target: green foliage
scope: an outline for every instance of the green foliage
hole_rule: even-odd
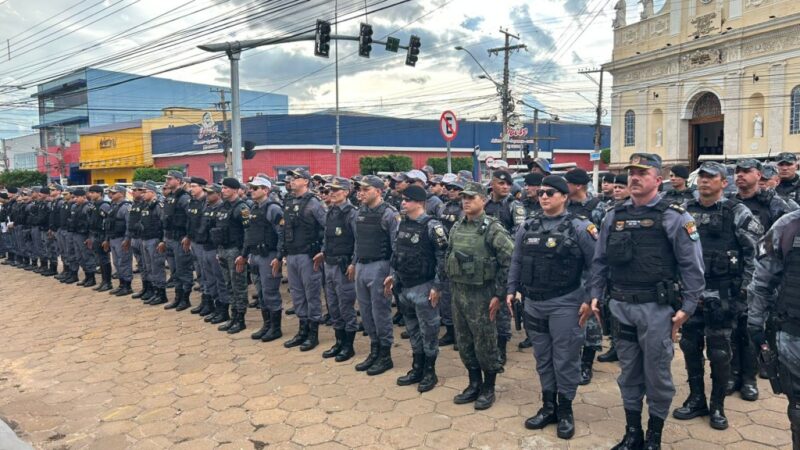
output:
[[[602,149],[601,152],[601,161],[605,164],[610,164],[610,161],[611,153],[610,149]]]
[[[407,156],[393,155],[389,155],[385,156],[373,157],[366,156],[359,159],[360,171],[362,175],[372,174],[376,174],[379,172],[403,172],[411,170],[413,167],[411,158]]]
[[[467,170],[471,172],[473,168],[473,161],[471,157],[458,157],[451,159],[451,172],[456,173],[462,170]],[[429,158],[426,163],[434,168],[434,173],[439,174],[447,173],[447,157],[443,158]]]
[[[47,184],[47,175],[36,170],[12,170],[0,174],[0,185],[8,187],[18,187],[43,186]]]
[[[147,168],[138,168],[134,170],[133,181],[146,181],[150,180],[158,183],[162,183],[169,170],[183,170],[183,168],[178,166],[172,166],[174,167],[162,168],[157,168],[153,167]]]

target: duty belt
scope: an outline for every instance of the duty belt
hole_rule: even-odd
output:
[[[659,301],[657,291],[621,291],[612,287],[610,297],[615,300],[627,303],[637,304],[654,303]]]
[[[380,261],[388,261],[388,258],[375,258],[371,259],[365,258],[358,258],[357,262],[363,264],[367,264]]]
[[[567,287],[559,289],[542,292],[533,292],[528,289],[524,289],[524,298],[536,302],[545,301],[565,295],[577,290],[579,286],[573,287]]]

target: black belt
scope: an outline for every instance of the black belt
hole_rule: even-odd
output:
[[[368,264],[374,262],[383,261],[387,261],[390,259],[388,258],[376,258],[372,259],[364,258],[359,258],[357,262],[363,264]]]
[[[621,291],[612,288],[610,296],[612,299],[627,303],[638,304],[654,303],[658,301],[658,296],[656,291]]]
[[[577,290],[581,286],[576,286],[574,287],[567,287],[559,289],[546,291],[542,292],[535,292],[525,289],[523,293],[526,300],[527,299],[536,302],[545,301],[565,295]]]

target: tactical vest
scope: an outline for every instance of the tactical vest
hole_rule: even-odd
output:
[[[588,200],[585,204],[581,204],[577,202],[569,201],[567,208],[568,211],[573,214],[578,216],[582,216],[588,218],[591,222],[593,219],[593,212],[597,207],[600,202],[600,198],[594,197]]]
[[[49,207],[48,202],[42,201],[38,201],[36,207],[36,224],[40,229],[45,230],[49,227]]]
[[[395,251],[391,259],[391,266],[394,270],[403,288],[411,288],[434,279],[436,274],[436,263],[435,242],[430,239],[428,228],[428,224],[432,217],[428,216],[420,222],[404,217],[400,224],[395,245]]]
[[[759,221],[766,231],[771,227],[774,222],[772,216],[772,212],[770,209],[773,197],[777,194],[772,190],[761,190],[755,195],[746,199],[741,199],[737,194],[734,198],[744,204]]]
[[[134,239],[141,239],[142,235],[142,213],[146,206],[145,201],[135,201],[129,210],[128,222],[129,226],[129,236]]]
[[[793,179],[789,181],[781,180],[779,184],[775,187],[775,191],[783,198],[798,201],[798,189],[800,189],[800,175],[796,175]]]
[[[84,235],[89,233],[90,229],[90,216],[93,214],[91,202],[87,201],[82,205],[77,205],[73,217],[73,225],[75,233]]]
[[[141,216],[141,240],[161,239],[163,236],[163,226],[160,218],[157,213],[158,201],[154,200],[149,203],[142,206]]]
[[[390,207],[385,201],[375,209],[360,208],[358,213],[356,225],[356,235],[358,238],[356,242],[358,259],[360,263],[367,263],[378,261],[389,260],[392,254],[392,250],[389,231],[382,228],[382,218],[386,209]]]
[[[338,264],[344,258],[350,263],[350,258],[352,257],[355,243],[355,236],[348,218],[349,214],[353,207],[346,203],[343,207],[333,207],[328,210],[326,219],[325,236],[325,259],[328,264]]]
[[[497,218],[504,227],[510,232],[514,226],[514,219],[512,214],[510,205],[513,200],[510,195],[499,202],[490,199],[485,206],[485,213],[490,216]]]
[[[463,216],[463,212],[460,200],[455,201],[449,201],[446,203],[440,220],[448,232],[452,229],[453,225]]]
[[[251,210],[247,225],[244,229],[244,243],[251,253],[258,255],[264,256],[278,249],[278,236],[274,229],[273,224],[267,218],[267,212],[271,205],[281,206],[275,202],[267,201],[262,205],[257,205]]]
[[[197,232],[199,228],[203,213],[205,202],[205,198],[201,199],[191,199],[188,205],[188,211],[186,235],[194,242],[197,242]]]
[[[69,232],[76,232],[76,224],[77,212],[78,208],[77,204],[73,202],[74,203],[68,203],[67,215],[66,224],[66,230]]]
[[[287,203],[284,213],[284,219],[285,223],[284,232],[284,237],[286,250],[288,255],[303,254],[311,255],[317,253],[321,247],[320,238],[320,227],[312,214],[305,209],[314,195],[309,192],[299,198],[293,197]]]
[[[674,189],[667,191],[662,195],[662,199],[668,201],[672,203],[682,204],[694,198],[693,193],[693,189],[688,188],[682,191],[678,191]]]
[[[110,203],[105,201],[101,201],[96,203],[92,203],[92,208],[89,219],[89,225],[90,231],[94,234],[102,234],[104,231],[104,223],[107,216],[107,212],[103,211],[102,206]]]
[[[167,198],[164,206],[163,217],[164,229],[168,237],[172,239],[180,239],[186,235],[186,227],[188,218],[187,211],[179,205],[180,201],[183,196],[190,195],[182,189],[178,189]]]
[[[788,332],[793,335],[800,335],[797,324],[800,323],[800,229],[792,235],[786,236],[792,240],[785,239],[785,244],[781,242],[781,251],[784,253],[783,258],[784,266],[780,288],[776,303],[777,323],[779,329],[784,328],[788,325]],[[786,231],[790,231],[789,227],[798,228],[793,223],[788,226]]]
[[[701,205],[695,200],[691,200],[686,204],[686,209],[693,217],[698,230],[703,251],[704,268],[707,288],[712,289],[719,289],[711,285],[717,284],[721,280],[729,280],[741,276],[743,269],[743,254],[735,234],[736,226],[734,220],[734,206],[740,202],[736,200],[722,201],[708,208]]]
[[[446,266],[448,277],[452,282],[468,285],[482,286],[496,277],[497,264],[495,255],[487,241],[487,234],[493,223],[502,226],[496,218],[486,215],[479,226],[475,229],[463,225],[467,219],[463,218],[453,226],[450,236],[450,246],[447,253]]]
[[[244,234],[244,230],[242,224],[234,220],[233,211],[240,205],[244,203],[240,198],[235,203],[225,202],[218,212],[216,218],[214,227],[210,231],[210,238],[213,245],[226,249],[241,246],[243,242]]]
[[[677,279],[678,273],[672,244],[669,240],[663,225],[663,215],[670,206],[669,202],[660,200],[657,204],[642,211],[629,211],[626,205],[620,204],[614,207],[615,215],[607,243],[607,258],[609,267],[610,289],[613,298],[619,298],[620,294],[642,295],[643,299],[649,294],[656,294],[656,285],[662,283],[672,283]],[[647,298],[647,301],[656,301],[655,298]]]
[[[194,241],[195,242],[202,245],[205,250],[213,250],[217,247],[211,242],[210,231],[216,226],[216,216],[219,210],[224,206],[224,202],[221,201],[213,205],[207,204],[203,211],[199,228],[195,236]]]
[[[105,231],[109,239],[115,239],[125,237],[127,226],[125,215],[121,216],[118,214],[123,205],[130,205],[129,201],[123,201],[118,203],[112,204],[112,207],[108,215],[105,220],[104,225]]]
[[[520,275],[520,282],[524,296],[535,301],[543,301],[562,296],[579,288],[581,283],[581,276],[583,271],[584,259],[577,242],[576,235],[571,223],[573,216],[569,214],[562,218],[561,223],[553,229],[547,231],[544,227],[541,215],[537,214],[531,222],[526,223],[521,252],[522,260]]]
[[[61,215],[62,210],[63,206],[66,202],[61,198],[58,198],[50,203],[50,209],[49,226],[52,231],[57,231],[62,228]]]

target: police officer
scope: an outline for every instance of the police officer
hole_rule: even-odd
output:
[[[29,223],[31,235],[31,249],[33,260],[33,272],[40,273],[47,270],[47,262],[43,235],[47,234],[49,213],[46,204],[45,197],[49,196],[49,188],[34,187],[32,190],[32,197],[33,201],[29,204]]]
[[[462,204],[460,194],[464,187],[464,183],[457,178],[449,180],[445,184],[448,200],[445,205],[440,221],[448,233],[454,224],[460,220],[463,216]],[[455,345],[456,341],[452,315],[452,291],[449,282],[443,284],[439,304],[439,310],[442,321],[446,331],[444,335],[439,339],[439,346]]]
[[[103,245],[105,238],[104,222],[110,213],[111,207],[104,197],[104,191],[102,187],[98,185],[92,185],[87,192],[87,198],[91,203],[89,222],[90,235],[86,241],[86,245],[93,249],[101,272],[101,284],[97,286],[94,290],[101,292],[107,291],[112,289],[111,278],[112,270],[109,252],[109,248]]]
[[[614,202],[614,197],[615,175],[612,173],[605,173],[601,178],[601,194],[598,196],[603,204],[609,205]]]
[[[127,187],[120,185],[115,185],[110,189],[112,204],[108,215],[105,220],[106,240],[103,244],[104,248],[110,248],[116,270],[118,274],[119,282],[119,287],[108,293],[119,297],[133,294],[131,285],[133,277],[132,268],[132,256],[129,248],[124,248],[123,244],[126,236],[131,204],[127,199]]]
[[[403,314],[412,349],[413,359],[411,371],[397,379],[397,384],[403,386],[418,383],[417,392],[426,392],[432,390],[438,381],[434,366],[438,355],[438,332],[440,325],[440,318],[438,305],[443,287],[447,282],[444,266],[446,249],[448,244],[446,230],[440,222],[425,213],[426,191],[418,186],[411,186],[403,191],[403,216],[399,226],[395,248],[391,261],[393,272],[384,281],[385,293],[388,297],[393,290],[397,294],[398,308]]]
[[[66,225],[66,214],[61,215],[64,210],[64,205],[68,203],[64,198],[64,189],[62,185],[55,184],[50,187],[51,191],[51,198],[48,239],[50,248],[49,252],[51,259],[51,269],[48,274],[59,280],[63,279],[67,273],[67,269],[65,251],[62,230]],[[61,257],[64,264],[61,272],[58,271],[58,265],[59,257]]]
[[[7,224],[5,233],[8,247],[8,257],[0,264],[15,266],[17,263],[17,251],[14,236],[14,227],[13,223],[15,210],[17,202],[17,197],[18,191],[16,187],[9,187],[6,189],[8,200],[4,206],[5,223]]]
[[[163,309],[177,309],[180,305],[182,310],[190,305],[190,296],[193,286],[193,259],[189,247],[183,247],[182,242],[186,235],[188,216],[188,207],[191,197],[185,189],[184,175],[181,171],[170,170],[166,176],[165,187],[169,190],[169,194],[165,199],[163,215],[164,231],[164,250],[174,258],[174,263],[170,265],[171,269],[171,275],[170,279],[174,279],[175,289],[174,301]]]
[[[283,344],[287,348],[299,346],[301,351],[309,351],[318,345],[318,328],[322,319],[321,306],[322,272],[314,269],[313,257],[321,250],[325,226],[325,211],[321,202],[309,189],[310,175],[307,170],[298,168],[287,172],[292,188],[292,197],[286,201],[284,212],[284,240],[280,255],[286,255],[289,288],[295,313],[299,320],[298,333]]]
[[[777,354],[777,364],[771,365],[768,359],[764,360],[765,365],[776,371],[771,374],[771,384],[776,394],[783,392],[788,398],[787,414],[791,425],[793,449],[800,448],[800,330],[798,326],[800,322],[800,289],[796,286],[800,275],[800,211],[794,211],[777,220],[760,243],[752,281],[748,288],[748,332],[753,342],[763,355]]]
[[[492,322],[496,321],[498,311],[505,308],[501,299],[505,298],[507,277],[513,249],[513,240],[498,219],[488,215],[483,210],[487,201],[485,189],[478,182],[467,182],[461,194],[464,217],[452,227],[449,238],[449,247],[446,258],[447,275],[450,281],[453,294],[453,316],[460,357],[468,372],[469,384],[463,392],[454,397],[454,403],[459,404],[475,402],[474,407],[478,410],[488,409],[494,403],[496,374],[503,370],[497,343],[497,326]]]
[[[788,152],[783,152],[778,154],[776,158],[777,170],[780,182],[775,188],[776,192],[784,199],[793,201],[797,204],[800,199],[800,175],[797,174],[797,158],[796,154]]]
[[[694,198],[695,189],[688,186],[689,170],[687,166],[681,165],[675,165],[670,168],[670,179],[672,187],[663,194],[663,198],[673,203],[682,204]]]
[[[188,191],[191,197],[187,207],[187,224],[186,235],[181,242],[181,246],[185,248],[188,246],[193,258],[193,264],[196,270],[200,285],[201,297],[201,303],[189,312],[193,314],[198,314],[204,310],[208,313],[212,307],[211,304],[212,300],[208,294],[208,279],[201,262],[206,251],[204,245],[209,243],[209,230],[201,228],[206,202],[206,191],[207,181],[201,177],[188,177]]]
[[[614,179],[613,190],[613,197],[611,205],[623,202],[630,198],[630,189],[628,185],[628,175],[624,173],[616,175]]]
[[[370,339],[370,352],[366,359],[354,367],[358,371],[366,371],[368,375],[378,375],[392,368],[391,348],[393,341],[391,302],[384,292],[383,282],[390,273],[390,260],[393,253],[400,219],[399,213],[390,205],[383,201],[382,192],[384,184],[378,176],[368,175],[359,182],[362,204],[359,209],[356,224],[354,265],[357,298],[364,328]]]
[[[646,445],[641,423],[642,401],[646,394],[650,413],[646,442],[647,448],[659,448],[664,421],[675,393],[670,366],[674,354],[670,338],[674,340],[681,325],[693,314],[704,285],[702,252],[696,227],[690,215],[681,207],[663,200],[657,193],[661,180],[661,158],[656,154],[634,153],[627,167],[632,198],[608,211],[601,227],[592,267],[590,289],[593,310],[599,314],[598,301],[609,288],[611,312],[619,323],[616,345],[621,367],[618,383],[622,395],[627,423],[625,437],[614,449],[636,449]],[[682,303],[679,310],[674,309],[676,293],[673,287],[680,278]]]
[[[401,194],[406,187],[412,185],[416,185],[425,189],[429,178],[423,170],[411,170],[405,174],[405,184],[400,192]],[[444,207],[444,203],[441,198],[429,192],[427,196],[425,207],[426,213],[430,216],[437,218],[441,216]]]
[[[547,159],[539,157],[541,158],[536,158],[526,163],[530,172],[535,173],[541,174],[542,176],[551,175],[551,169],[549,161]]]
[[[76,206],[71,212],[71,219],[73,223],[74,230],[73,235],[73,250],[78,256],[78,263],[83,270],[85,277],[83,281],[77,283],[78,286],[89,287],[96,286],[95,272],[97,265],[97,259],[95,253],[90,245],[90,218],[93,209],[93,205],[86,197],[86,191],[81,188],[76,188],[73,193],[76,199]]]
[[[258,274],[261,292],[259,296],[260,306],[263,322],[261,329],[251,335],[252,339],[268,342],[277,339],[282,336],[281,326],[282,308],[282,302],[279,290],[282,276],[279,248],[282,232],[283,210],[279,204],[272,201],[269,194],[273,184],[266,178],[260,177],[254,177],[249,183],[254,204],[250,212],[250,217],[245,228],[244,245],[244,256],[249,258],[251,270]]]
[[[522,204],[525,209],[526,217],[530,216],[534,213],[541,210],[541,207],[539,203],[539,199],[537,194],[544,176],[537,173],[530,173],[525,175],[524,179],[525,189],[525,197],[522,202]]]
[[[143,197],[145,190],[143,181],[134,181],[132,185],[131,193],[133,201],[128,214],[128,224],[126,228],[126,233],[122,248],[130,250],[137,263],[142,282],[142,289],[132,295],[132,298],[138,299],[151,296],[153,290],[148,273],[148,268],[145,262],[142,235],[142,214],[148,203],[144,201]]]
[[[212,307],[200,312],[200,316],[205,316],[203,321],[216,325],[230,320],[229,312],[230,298],[230,293],[226,285],[221,265],[217,260],[217,250],[219,243],[210,232],[216,227],[218,216],[225,203],[222,199],[222,185],[218,184],[208,185],[205,189],[206,195],[206,202],[198,235],[208,235],[207,243],[202,245],[204,251],[201,255],[201,271],[207,275],[208,289],[208,294],[211,298],[213,303]],[[217,239],[221,239],[221,234],[216,234]]]
[[[246,329],[245,316],[248,305],[247,298],[247,284],[245,272],[247,261],[244,255],[244,232],[250,217],[250,210],[245,202],[239,195],[241,184],[236,178],[225,178],[222,182],[222,196],[224,200],[224,204],[217,214],[214,228],[210,230],[211,241],[218,246],[217,255],[225,281],[225,285],[230,295],[230,319],[224,324],[218,327],[218,331],[224,331],[231,335]]]
[[[158,188],[154,181],[147,180],[144,185],[144,191],[142,199],[145,203],[141,213],[141,236],[144,260],[151,288],[151,295],[140,297],[146,305],[160,305],[168,302],[166,294],[165,253],[165,247],[160,245],[163,241],[164,233],[162,219],[164,205],[158,196]]]
[[[61,212],[66,215],[66,223],[64,237],[65,254],[64,263],[68,274],[60,281],[65,284],[73,284],[79,281],[78,273],[80,266],[80,251],[75,248],[74,243],[76,239],[75,233],[77,229],[76,225],[77,211],[78,207],[75,192],[78,188],[69,188],[65,197],[67,202],[64,206],[66,210]]]
[[[582,285],[583,274],[590,269],[598,232],[596,226],[585,218],[573,215],[566,210],[569,189],[563,177],[550,175],[543,178],[538,193],[542,210],[537,212],[518,229],[515,236],[515,246],[509,271],[506,302],[511,311],[517,292],[521,292],[525,301],[525,323],[532,342],[542,390],[543,405],[536,415],[525,421],[527,429],[541,429],[552,423],[558,423],[557,434],[560,439],[571,439],[575,430],[572,405],[580,379],[580,354],[584,339],[581,327],[591,314],[589,294]]]
[[[689,396],[682,406],[673,412],[673,418],[685,420],[710,414],[710,427],[721,430],[727,429],[728,422],[724,412],[724,401],[727,384],[730,378],[731,336],[738,315],[746,315],[746,305],[739,292],[749,283],[752,276],[754,255],[757,240],[763,232],[761,225],[746,206],[738,201],[725,198],[722,193],[727,183],[727,168],[722,164],[715,162],[704,162],[698,170],[698,199],[693,199],[686,203],[686,209],[694,218],[702,247],[705,266],[705,289],[701,295],[702,303],[682,328],[680,346],[684,353],[690,389]],[[712,385],[710,406],[706,404],[703,379],[704,363],[702,352],[704,345],[704,339],[711,366]],[[747,395],[757,396],[753,369],[753,379],[748,381]]]

